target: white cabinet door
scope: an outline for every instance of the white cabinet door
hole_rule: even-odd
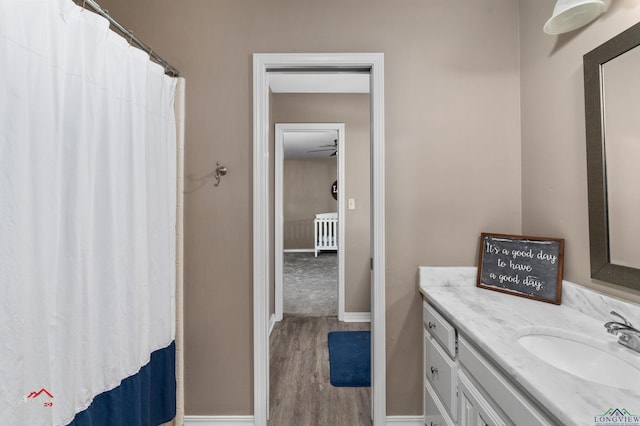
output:
[[[459,426],[505,426],[506,423],[500,416],[487,400],[479,389],[472,382],[462,369],[458,369],[458,376],[459,403],[460,407]]]
[[[476,383],[481,383],[483,394],[490,395],[490,401],[500,408],[500,412],[509,423],[519,426],[550,426],[559,423],[550,421],[534,406],[532,401],[515,388],[487,359],[464,338],[460,336],[458,340],[459,346],[459,357],[460,371],[463,367],[467,377],[473,377]]]

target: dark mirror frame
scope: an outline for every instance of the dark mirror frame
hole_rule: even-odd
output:
[[[607,196],[606,187],[606,160],[604,156],[604,149],[605,137],[603,130],[602,89],[602,66],[611,60],[640,45],[640,22],[583,56],[585,103],[588,189],[591,277],[603,281],[635,289],[640,289],[640,269],[610,263]]]

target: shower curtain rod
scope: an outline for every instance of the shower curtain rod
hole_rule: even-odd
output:
[[[107,10],[103,9],[99,4],[92,0],[76,0],[81,7],[90,6],[92,10],[105,18],[119,31],[128,39],[130,43],[133,42],[148,54],[165,69],[165,73],[169,74],[174,77],[180,76],[180,71],[173,67],[133,34],[132,32],[124,27],[117,21],[109,15]]]

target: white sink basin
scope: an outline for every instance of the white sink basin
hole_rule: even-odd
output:
[[[633,355],[622,357],[614,353],[629,349],[614,346],[614,351],[604,343],[601,344],[583,336],[563,332],[559,330],[550,329],[544,330],[530,331],[522,334],[517,342],[526,350],[543,361],[570,374],[592,382],[623,389],[638,389],[640,385],[640,356],[633,362]]]

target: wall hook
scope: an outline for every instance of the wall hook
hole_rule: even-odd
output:
[[[217,161],[216,164],[217,165],[215,173],[216,182],[214,186],[217,187],[219,186],[221,179],[221,177],[226,175],[228,170],[225,166],[221,166],[219,161]]]

